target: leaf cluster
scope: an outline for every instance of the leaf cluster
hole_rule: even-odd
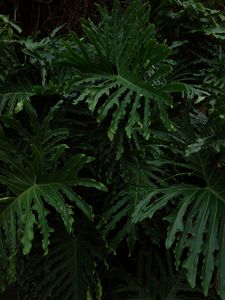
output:
[[[0,66],[2,70],[0,77],[0,271],[0,287],[2,291],[8,286],[15,284],[21,299],[109,300],[120,299],[172,300],[187,299],[225,299],[225,213],[225,191],[224,187],[225,167],[224,50],[224,12],[219,1],[169,0],[148,4],[138,0],[131,1],[122,9],[119,1],[115,0],[111,11],[98,5],[102,20],[97,24],[90,20],[82,20],[83,36],[72,32],[65,36],[60,34],[61,28],[56,28],[53,33],[41,40],[18,36],[21,30],[4,16],[0,16]]]

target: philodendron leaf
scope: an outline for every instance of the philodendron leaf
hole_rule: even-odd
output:
[[[175,255],[177,268],[182,265],[187,271],[186,275],[191,287],[195,287],[197,278],[199,271],[202,281],[203,292],[207,296],[215,271],[217,274],[218,282],[217,289],[221,299],[225,299],[225,290],[224,286],[225,278],[224,255],[225,243],[224,234],[225,212],[225,188],[221,189],[224,176],[223,171],[208,168],[209,161],[201,159],[198,171],[202,170],[208,181],[205,187],[201,187],[194,185],[179,185],[162,188],[152,188],[150,193],[141,201],[138,204],[133,214],[133,222],[138,223],[148,218],[152,218],[158,211],[169,205],[174,200],[178,205],[177,209],[174,208],[173,212],[164,218],[171,224],[168,227],[168,232],[166,242],[166,247],[169,248],[176,242],[174,251]]]
[[[69,147],[63,143],[68,135],[68,131],[63,128],[51,129],[51,123],[55,111],[59,109],[59,104],[52,108],[41,124],[39,120],[36,112],[30,104],[26,103],[25,108],[31,127],[30,131],[23,127],[20,121],[7,117],[1,117],[0,122],[6,127],[17,133],[17,138],[8,138],[3,129],[1,130],[0,159],[1,164],[0,175],[0,184],[6,189],[6,195],[3,194],[0,200],[0,230],[2,238],[5,239],[7,250],[11,255],[16,253],[18,247],[18,243],[21,242],[24,255],[29,254],[31,249],[36,227],[40,230],[42,241],[42,245],[45,255],[48,251],[50,233],[54,230],[49,226],[48,215],[55,211],[60,216],[68,233],[71,234],[73,230],[73,209],[79,209],[86,218],[93,222],[94,215],[91,206],[75,192],[77,186],[82,186],[86,188],[95,188],[102,191],[108,190],[103,184],[93,179],[80,177],[80,173],[85,165],[93,161],[94,159],[83,154],[77,154],[64,161],[62,156]]]
[[[168,78],[172,71],[172,67],[168,60],[172,50],[165,44],[158,43],[155,36],[155,29],[153,25],[149,23],[149,10],[147,6],[139,1],[132,1],[123,15],[117,2],[110,15],[108,11],[100,9],[103,18],[101,25],[97,26],[91,21],[84,21],[83,26],[85,38],[80,39],[77,35],[72,35],[70,39],[65,43],[65,49],[64,53],[58,53],[58,59],[56,63],[69,65],[77,71],[76,79],[71,79],[70,85],[71,90],[68,92],[79,91],[79,96],[74,99],[74,104],[85,101],[91,111],[96,113],[98,122],[101,123],[107,118],[110,122],[107,133],[110,140],[113,140],[115,135],[122,126],[128,138],[132,138],[136,131],[140,132],[145,139],[149,139],[152,125],[155,121],[155,116],[158,115],[164,127],[171,131],[175,130],[175,126],[169,117],[167,110],[173,108],[172,99],[172,93],[180,92],[186,90],[184,85],[176,81],[171,82]]]

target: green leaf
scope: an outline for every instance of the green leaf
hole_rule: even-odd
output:
[[[64,231],[59,230],[57,236],[53,236],[50,247],[49,252],[46,256],[36,255],[31,254],[26,258],[22,258],[20,262],[22,265],[18,273],[20,289],[23,299],[29,299],[29,294],[36,298],[45,300],[49,299],[61,299],[68,300],[72,299],[87,300],[87,292],[89,289],[94,291],[93,285],[97,276],[96,269],[96,263],[97,259],[102,259],[101,251],[103,250],[101,243],[95,243],[99,238],[98,234],[92,226],[89,226],[87,222],[79,220],[79,226],[75,226],[75,237],[68,237]],[[97,286],[96,290],[100,288]]]
[[[48,251],[50,233],[54,230],[49,226],[48,215],[55,211],[61,218],[69,235],[73,230],[73,212],[72,208],[78,208],[91,220],[93,220],[93,214],[91,206],[86,203],[75,191],[75,187],[80,186],[95,188],[105,192],[107,189],[103,184],[90,178],[79,177],[79,174],[85,165],[93,161],[93,157],[88,157],[83,154],[77,154],[63,161],[62,156],[68,146],[60,143],[68,137],[68,130],[61,128],[55,129],[51,129],[51,122],[56,111],[60,109],[59,104],[52,108],[41,125],[36,112],[28,102],[25,106],[25,111],[30,122],[29,130],[23,127],[19,121],[8,117],[1,117],[0,121],[6,129],[6,133],[1,129],[0,159],[1,163],[0,178],[1,187],[3,187],[6,194],[2,194],[0,200],[0,230],[2,238],[5,239],[6,249],[10,255],[15,255],[19,243],[21,243],[25,255],[30,253],[35,233],[35,228],[39,227],[42,239],[42,245],[45,255]],[[8,128],[17,133],[16,138],[7,137],[7,132]]]
[[[136,205],[133,215],[133,223],[143,222],[147,218],[153,218],[155,213],[173,203],[178,205],[177,210],[175,205],[170,215],[164,218],[170,222],[166,242],[166,247],[170,248],[176,240],[175,250],[175,254],[177,266],[181,265],[179,260],[183,259],[183,265],[187,270],[186,276],[192,288],[196,286],[196,280],[199,271],[201,278],[204,293],[207,297],[214,273],[216,269],[219,276],[218,292],[223,300],[224,294],[224,286],[223,288],[224,277],[223,258],[224,240],[223,236],[224,232],[223,226],[224,222],[225,198],[225,191],[223,187],[224,171],[212,167],[212,162],[206,153],[203,152],[196,157],[191,155],[188,167],[192,166],[194,175],[205,181],[205,186],[201,187],[194,185],[187,185],[181,184],[167,187],[151,188],[151,192]]]
[[[175,128],[167,113],[167,109],[171,108],[172,104],[171,92],[180,92],[186,90],[185,86],[177,82],[170,82],[168,77],[172,69],[167,60],[172,50],[164,44],[159,44],[155,37],[154,25],[149,24],[149,10],[146,5],[142,5],[140,1],[132,1],[126,10],[124,14],[121,13],[119,4],[115,5],[110,16],[106,10],[100,9],[103,18],[102,23],[98,26],[94,25],[92,21],[88,20],[83,22],[84,34],[84,38],[80,39],[77,36],[66,42],[66,50],[56,63],[63,64],[65,62],[75,69],[78,74],[75,81],[71,80],[70,85],[72,89],[79,91],[80,95],[74,100],[74,104],[83,101],[87,102],[90,110],[96,112],[98,122],[102,123],[108,117],[111,121],[108,130],[108,136],[111,141],[122,126],[130,139],[137,131],[141,133],[145,139],[149,139],[150,135],[150,131],[155,115],[159,114],[163,124],[167,129],[172,130]]]

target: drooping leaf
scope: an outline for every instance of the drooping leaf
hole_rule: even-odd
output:
[[[93,215],[92,208],[75,192],[74,188],[81,186],[96,188],[102,190],[106,190],[106,187],[93,179],[80,177],[79,174],[84,165],[91,162],[93,158],[80,154],[72,156],[64,162],[62,162],[62,156],[67,148],[62,142],[69,135],[66,129],[51,129],[51,121],[53,117],[54,111],[58,109],[59,105],[52,109],[41,124],[35,111],[27,102],[26,109],[28,116],[32,117],[31,122],[32,132],[24,128],[19,121],[4,117],[0,119],[2,126],[8,126],[18,134],[18,138],[7,138],[3,129],[1,132],[0,159],[1,163],[0,180],[1,186],[6,188],[7,192],[10,196],[6,198],[4,194],[0,199],[0,212],[1,216],[0,220],[1,236],[5,239],[8,250],[11,254],[16,252],[19,242],[22,242],[23,254],[28,254],[31,249],[34,236],[34,228],[37,226],[40,230],[42,238],[42,245],[45,253],[48,253],[49,235],[52,230],[48,222],[49,209],[50,207],[58,213],[62,220],[68,232],[71,233],[73,227],[72,206],[77,207],[88,219],[93,220]]]
[[[118,2],[116,0],[111,15],[105,9],[100,9],[103,19],[103,21],[100,26],[95,25],[92,21],[84,21],[83,26],[85,37],[80,40],[77,35],[73,34],[70,41],[65,42],[65,50],[63,54],[59,54],[59,59],[56,63],[70,65],[78,74],[75,78],[71,80],[68,88],[79,91],[80,95],[74,99],[74,105],[84,100],[88,105],[90,110],[97,113],[97,119],[100,123],[108,117],[110,118],[111,122],[108,129],[108,136],[112,140],[117,132],[120,125],[122,124],[129,139],[137,131],[141,133],[146,139],[149,139],[151,124],[155,122],[155,115],[159,115],[164,126],[169,130],[174,130],[174,126],[167,113],[167,109],[172,107],[172,100],[171,93],[178,92],[186,89],[182,84],[167,80],[168,75],[171,73],[172,69],[167,59],[171,51],[165,44],[159,44],[155,37],[155,30],[153,25],[149,24],[149,9],[139,1],[133,1],[123,15],[120,10]]]
[[[196,157],[191,156],[190,160],[193,172],[196,176],[205,180],[205,186],[189,185],[180,184],[163,188],[152,188],[151,192],[141,201],[138,204],[133,214],[133,222],[137,223],[147,218],[152,218],[156,212],[168,206],[172,202],[178,203],[178,207],[173,209],[173,212],[164,218],[170,222],[166,242],[167,249],[169,248],[176,242],[175,251],[176,264],[178,268],[181,264],[187,269],[187,278],[191,286],[195,287],[199,269],[201,272],[201,277],[204,294],[207,295],[212,281],[215,270],[220,277],[218,288],[218,292],[223,300],[225,296],[223,286],[223,255],[221,251],[224,247],[223,232],[225,201],[225,192],[223,186],[224,171],[218,169],[211,165],[209,157],[203,152]],[[186,253],[184,261],[184,253]]]

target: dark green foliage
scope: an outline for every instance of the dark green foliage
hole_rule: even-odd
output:
[[[65,203],[65,199],[73,203],[85,214],[88,219],[93,220],[93,215],[91,207],[86,203],[80,197],[72,188],[76,186],[94,187],[105,190],[104,186],[92,179],[80,177],[78,173],[85,165],[94,159],[83,154],[75,155],[67,158],[64,152],[69,148],[66,144],[62,143],[68,136],[68,131],[63,128],[59,128],[51,130],[50,123],[54,115],[54,111],[59,109],[60,105],[53,106],[41,125],[33,108],[27,103],[24,108],[30,118],[30,123],[26,126],[31,127],[29,131],[24,128],[18,120],[5,117],[1,117],[2,128],[1,133],[0,160],[2,160],[0,178],[0,182],[3,187],[7,187],[7,191],[1,195],[1,222],[0,220],[2,253],[7,249],[10,261],[16,254],[19,240],[22,244],[23,252],[24,256],[29,253],[32,246],[32,241],[34,238],[34,226],[39,227],[42,237],[42,246],[45,253],[48,253],[49,236],[52,229],[49,225],[47,219],[50,210],[45,205],[53,208],[59,213],[68,232],[72,233],[73,223],[72,210],[70,206]],[[16,132],[13,138],[9,138],[5,135],[10,128]]]
[[[87,299],[87,294],[90,289],[94,287],[97,281],[98,274],[96,272],[98,260],[103,258],[104,245],[102,243],[94,227],[85,220],[85,223],[80,219],[74,226],[76,234],[74,236],[68,237],[64,231],[59,228],[57,235],[53,236],[50,247],[49,252],[47,256],[42,256],[40,252],[34,251],[27,258],[21,259],[21,263],[18,276],[21,290],[20,293],[23,299],[30,299],[30,295],[35,298],[48,299]],[[32,289],[30,284],[32,282]]]
[[[176,273],[173,266],[172,258],[168,252],[164,252],[160,249],[154,248],[150,245],[142,245],[144,251],[137,252],[136,263],[136,270],[135,275],[131,274],[120,266],[116,266],[115,273],[112,273],[112,280],[122,280],[118,287],[112,291],[118,300],[122,299],[143,300],[155,300],[159,299],[174,300],[186,300],[193,299],[198,300],[202,299],[201,296],[200,291],[196,289],[191,289],[185,279],[184,272]],[[157,251],[163,253],[162,257],[158,255]],[[118,268],[121,275],[118,276]]]
[[[129,138],[138,131],[148,140],[151,133],[150,129],[156,121],[154,115],[159,115],[168,130],[173,130],[174,126],[167,116],[167,109],[173,106],[171,95],[172,92],[180,91],[185,88],[180,84],[168,80],[169,75],[172,71],[172,67],[168,60],[171,50],[164,44],[159,44],[155,37],[155,30],[153,25],[149,24],[149,10],[137,1],[133,2],[126,11],[124,15],[120,15],[118,8],[119,4],[116,0],[112,11],[112,15],[109,15],[107,10],[100,9],[104,21],[98,26],[94,25],[91,21],[84,21],[82,25],[86,39],[82,40],[75,34],[72,35],[70,43],[65,42],[65,51],[61,61],[62,65],[68,64],[73,68],[77,75],[73,83],[69,83],[72,90],[78,90],[80,93],[79,97],[74,100],[74,104],[84,101],[88,102],[89,109],[93,112],[97,111],[97,119],[99,123],[107,118],[112,120],[108,130],[108,136],[112,140],[117,131],[123,121],[126,134]]]
[[[224,238],[225,216],[225,150],[224,59],[225,55],[224,32],[225,14],[219,1],[174,0],[154,1],[129,1],[121,7],[119,1],[115,0],[111,12],[98,6],[102,18],[98,24],[88,20],[82,20],[83,33],[81,37],[72,32],[65,36],[60,35],[61,28],[56,28],[53,33],[41,40],[20,37],[20,29],[5,16],[0,16],[0,202],[0,290],[4,289],[15,283],[21,300],[107,300],[134,299],[138,300],[225,299],[225,243]]]

